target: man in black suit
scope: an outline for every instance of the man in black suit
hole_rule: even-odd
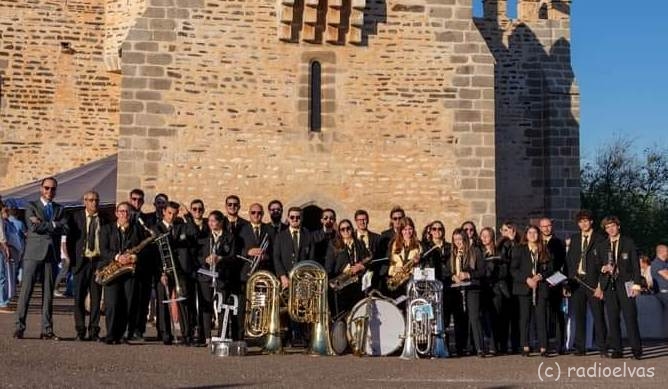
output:
[[[615,216],[609,216],[602,219],[601,226],[609,236],[599,244],[597,251],[599,262],[604,264],[601,268],[601,277],[600,284],[605,293],[604,301],[608,316],[609,332],[608,345],[612,350],[611,358],[623,358],[620,319],[620,314],[624,315],[624,321],[628,338],[631,345],[632,352],[634,359],[640,359],[642,355],[642,349],[637,317],[637,311],[635,299],[641,292],[641,278],[640,269],[636,246],[631,238],[620,235],[620,220]],[[631,296],[627,295],[626,283],[630,283],[629,292]]]
[[[390,243],[395,235],[399,233],[398,229],[400,224],[400,221],[405,218],[405,211],[400,206],[396,206],[391,209],[389,216],[390,216],[389,228],[381,233],[378,245],[378,251],[374,254],[376,258],[390,257],[389,250]],[[385,290],[385,282],[389,269],[389,261],[387,262],[382,262],[378,263],[376,271],[374,271],[374,276],[377,280],[373,283],[380,290]]]
[[[566,274],[565,266],[566,256],[566,250],[564,242],[553,234],[553,227],[551,218],[544,217],[539,220],[539,226],[541,233],[541,237],[550,255],[553,270]],[[563,355],[565,348],[566,323],[564,314],[561,309],[563,296],[563,290],[561,286],[549,288],[549,304],[550,326],[554,325],[555,329],[555,335],[558,342],[557,352]]]
[[[275,235],[284,230],[288,228],[288,224],[282,222],[283,205],[280,201],[275,199],[269,202],[267,206],[270,216],[270,226],[274,229]]]
[[[362,242],[372,258],[377,259],[386,257],[386,253],[380,252],[379,247],[381,238],[379,234],[368,230],[369,218],[368,211],[360,209],[355,212],[354,216],[356,227],[355,235],[358,241]],[[375,263],[371,263],[366,267],[371,270],[373,274],[372,284],[374,288],[378,289],[382,281],[379,276],[381,266],[388,263],[386,262],[377,262]]]
[[[328,248],[330,244],[336,237],[335,224],[336,226],[336,214],[334,210],[330,208],[327,208],[322,211],[321,218],[321,228],[311,232],[315,243],[315,250],[314,257],[321,265],[325,266],[325,259],[327,255]]]
[[[239,238],[241,229],[244,225],[248,224],[248,220],[242,218],[238,215],[241,205],[240,198],[236,195],[228,195],[225,201],[227,213],[226,218],[226,230],[234,236],[238,254],[241,254],[241,249],[243,245]]]
[[[189,229],[185,222],[177,223],[179,204],[175,202],[169,202],[164,211],[162,220],[152,228],[158,235],[169,233],[168,237],[173,257],[173,263],[167,258],[162,258],[162,270],[160,274],[160,284],[157,288],[157,297],[156,308],[158,315],[160,334],[164,344],[169,345],[173,341],[169,308],[169,304],[162,302],[173,298],[185,297],[185,300],[177,302],[179,310],[179,321],[184,345],[190,345],[192,341],[192,330],[189,315],[191,311],[190,304],[194,304],[195,297],[192,292],[194,290],[195,272],[199,266],[196,261],[197,247],[196,237]],[[173,297],[171,293],[176,289],[177,293]],[[173,269],[168,272],[164,271],[173,266]]]
[[[53,177],[49,177],[42,180],[40,187],[40,200],[30,202],[27,207],[25,216],[29,226],[29,230],[27,234],[24,257],[23,278],[17,309],[16,331],[13,336],[18,339],[23,338],[26,327],[26,318],[31,297],[39,273],[43,274],[42,326],[40,339],[59,340],[53,331],[52,313],[55,270],[60,260],[60,246],[62,236],[68,234],[68,225],[63,206],[52,201],[55,197],[57,188],[57,180]]]
[[[275,234],[274,229],[270,224],[262,223],[262,218],[264,214],[263,207],[258,203],[250,204],[249,211],[249,223],[242,226],[240,233],[240,240],[243,245],[242,252],[242,256],[250,260],[255,258],[259,258],[259,262],[255,271],[260,270],[265,270],[273,272],[273,261],[271,260],[272,248],[272,244]],[[240,285],[238,317],[238,337],[243,340],[244,332],[244,320],[246,288],[246,283],[250,276],[251,269],[251,265],[248,261],[244,261],[239,276]]]
[[[100,231],[107,223],[104,217],[99,214],[99,194],[94,191],[88,191],[83,196],[85,208],[74,213],[70,218],[69,231],[67,238],[69,252],[72,259],[71,266],[74,277],[74,316],[76,335],[76,340],[99,340],[99,333],[100,305],[102,294],[102,286],[95,282],[95,272],[100,266],[101,259],[100,242]],[[90,293],[90,316],[88,328],[88,337],[86,337],[86,313],[85,300]]]
[[[302,213],[302,209],[298,207],[291,207],[288,211],[289,228],[278,234],[275,241],[273,249],[273,258],[274,268],[277,276],[280,280],[283,288],[289,287],[289,273],[295,264],[301,261],[314,259],[314,242],[312,236],[306,229],[301,226]]]
[[[107,331],[105,340],[106,344],[118,344],[128,339],[123,336],[127,333],[131,335],[134,333],[134,319],[137,307],[133,301],[135,274],[127,273],[110,282],[104,287],[105,301],[105,318]],[[131,263],[133,258],[126,252],[130,249],[137,248],[145,237],[145,233],[140,225],[132,221],[131,216],[132,209],[130,204],[125,201],[117,205],[115,214],[117,219],[115,223],[107,223],[101,227],[100,236],[100,254],[101,258],[99,267],[103,267],[115,261],[123,265]],[[135,263],[140,263],[140,259]]]
[[[598,246],[605,239],[603,235],[593,230],[593,216],[590,210],[581,210],[576,214],[576,219],[580,232],[576,233],[571,236],[570,248],[567,254],[566,261],[568,277],[571,281],[570,288],[570,305],[574,312],[574,317],[576,322],[575,345],[575,355],[582,356],[586,354],[585,344],[586,336],[586,309],[588,304],[593,314],[596,341],[601,357],[607,357],[605,345],[607,333],[604,317],[603,300],[604,295],[599,282],[600,272],[602,265],[597,254]]]

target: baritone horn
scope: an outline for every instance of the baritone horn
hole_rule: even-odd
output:
[[[444,333],[442,317],[442,297],[443,287],[441,282],[437,280],[411,280],[407,286],[408,300],[406,311],[406,329],[404,347],[401,357],[403,359],[417,359],[420,355],[434,358],[444,358],[448,357],[447,347],[444,340]]]
[[[329,326],[329,314],[327,293],[328,279],[325,269],[315,261],[307,260],[296,264],[289,274],[289,288],[288,311],[291,319],[296,322],[312,324],[311,337],[308,351],[313,354],[325,356],[336,355],[331,345]]]
[[[245,324],[245,332],[247,337],[256,338],[266,336],[266,340],[262,351],[271,354],[282,352],[282,347],[280,335],[280,317],[279,313],[280,305],[280,282],[274,275],[267,271],[261,270],[252,274],[247,282],[246,297]]]

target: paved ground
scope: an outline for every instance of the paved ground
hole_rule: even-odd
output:
[[[545,384],[540,379],[565,387],[664,387],[668,376],[668,342],[655,342],[645,347],[646,358],[640,361],[600,359],[596,353],[586,357],[563,356],[552,358],[509,356],[481,359],[473,357],[439,360],[404,361],[395,357],[379,358],[357,358],[349,355],[337,357],[313,357],[296,353],[278,356],[214,357],[205,348],[169,347],[151,341],[139,344],[109,346],[98,343],[73,342],[74,333],[70,299],[56,298],[55,332],[64,339],[59,342],[39,340],[39,319],[37,306],[32,307],[24,340],[12,339],[15,314],[0,313],[0,387],[75,387],[82,388],[108,386],[117,387],[159,387],[182,388],[269,387],[491,387],[497,388],[538,386]],[[611,376],[608,378],[588,378],[595,374]],[[654,377],[636,378],[639,373]],[[614,367],[619,378],[612,377]],[[561,373],[557,381],[558,368]]]

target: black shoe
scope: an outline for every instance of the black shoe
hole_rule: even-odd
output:
[[[573,355],[578,356],[586,356],[586,352],[581,350],[576,350],[578,351],[575,351]]]
[[[163,339],[163,344],[166,345],[172,345],[173,343],[172,339],[168,338],[167,339]]]
[[[40,339],[45,340],[52,340],[57,341],[61,339],[52,332],[47,332],[49,333],[43,333],[40,335]]]
[[[616,351],[610,354],[610,358],[615,359],[619,359],[623,358],[623,352],[620,351]]]
[[[22,330],[16,330],[13,335],[13,338],[18,339],[23,339],[24,337],[24,331]]]
[[[108,337],[104,339],[104,343],[108,345],[113,345],[114,343],[114,339],[110,337]]]
[[[547,358],[551,357],[550,356],[550,355],[548,351],[543,351],[540,353],[540,357]]]
[[[74,341],[84,341],[88,340],[85,335],[86,334],[78,333],[74,339]]]
[[[521,352],[521,356],[524,357],[529,357],[530,355],[530,351],[528,350],[522,350]]]
[[[641,360],[642,358],[642,351],[633,351],[632,354],[632,358],[636,360]]]
[[[601,351],[600,353],[600,357],[603,358],[609,358],[609,356],[607,352],[608,351]]]

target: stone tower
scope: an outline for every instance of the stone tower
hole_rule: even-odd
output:
[[[518,20],[507,19],[505,1],[485,1],[485,17],[472,18],[472,0],[86,0],[20,2],[0,0],[0,73],[4,81],[0,103],[1,189],[119,152],[118,199],[125,199],[130,188],[142,187],[149,196],[161,191],[182,202],[201,196],[210,209],[222,207],[225,194],[238,193],[246,205],[278,198],[288,205],[336,208],[341,218],[350,217],[356,208],[369,209],[374,229],[384,229],[391,206],[401,204],[421,228],[428,220],[443,219],[449,231],[468,218],[482,225],[495,225],[499,219],[512,218],[520,222],[545,213],[565,223],[579,203],[577,97],[569,56],[569,1],[520,1]],[[50,155],[49,163],[34,164],[29,156]]]

